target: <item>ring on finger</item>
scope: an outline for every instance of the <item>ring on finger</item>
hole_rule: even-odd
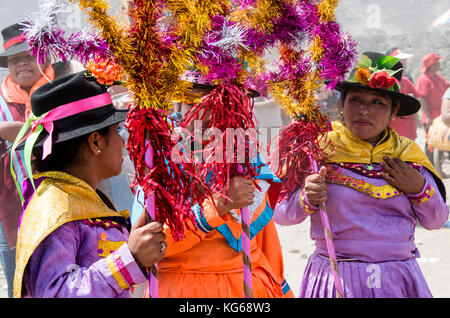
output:
[[[160,254],[163,255],[164,255],[165,251],[167,247],[167,244],[163,241],[159,243],[161,244]]]

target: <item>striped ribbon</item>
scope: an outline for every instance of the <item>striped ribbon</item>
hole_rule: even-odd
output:
[[[158,265],[156,264],[149,268],[148,272],[149,278],[149,294],[150,298],[159,298],[158,270]],[[145,202],[146,210],[146,217],[147,223],[153,222],[156,218],[155,207],[155,201],[154,194],[150,194]],[[145,156],[145,161],[151,170],[154,166],[154,155],[153,148],[147,140],[146,142],[147,146],[147,150]]]
[[[245,208],[241,208],[241,213],[242,233],[241,237],[242,249],[241,251],[243,263],[243,282],[245,298],[253,298],[252,275],[252,267],[250,249],[250,227],[249,212],[247,207],[243,207]],[[243,173],[243,168],[239,164],[236,170],[240,173]]]
[[[23,180],[26,175],[26,171],[24,161],[24,157],[23,150],[19,150],[21,151],[16,151],[16,155],[14,157],[14,166],[19,168],[16,168],[16,178],[21,186]],[[0,94],[0,122],[10,122],[15,121],[6,101],[4,99]],[[1,155],[0,159],[3,159],[9,152],[12,147],[12,143],[6,142],[6,148]]]
[[[326,212],[326,208],[325,204],[320,204],[320,214],[324,230],[325,238],[331,267],[335,285],[336,290],[338,298],[344,298],[342,282],[337,263],[337,259],[334,246],[331,229],[330,223]],[[310,155],[310,161],[313,169],[315,173],[318,173],[319,169],[316,161]]]

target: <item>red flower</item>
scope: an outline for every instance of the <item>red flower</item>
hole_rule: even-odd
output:
[[[374,73],[372,77],[369,82],[369,87],[374,88],[378,88],[387,90],[393,86],[395,84],[396,80],[395,78],[391,76],[385,71],[381,71]]]

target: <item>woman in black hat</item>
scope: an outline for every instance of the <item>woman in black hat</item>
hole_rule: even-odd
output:
[[[445,189],[440,177],[419,146],[409,139],[400,136],[388,127],[391,117],[414,114],[421,106],[414,97],[400,93],[400,81],[402,77],[402,67],[399,59],[372,52],[366,52],[361,55],[357,66],[348,80],[338,85],[344,122],[332,122],[332,130],[322,144],[327,156],[327,163],[321,167],[318,174],[312,174],[306,178],[304,187],[276,206],[275,219],[278,224],[288,225],[302,222],[307,216],[311,216],[311,237],[316,241],[316,249],[309,259],[302,281],[300,297],[336,297],[326,244],[318,206],[325,202],[330,221],[339,269],[342,279],[344,297],[432,297],[431,293],[415,258],[420,256],[413,240],[417,220],[425,229],[440,229],[448,218],[448,209],[445,203]]]
[[[27,155],[31,150],[35,157],[34,167],[39,173],[24,182],[22,199],[24,207],[18,235],[16,272],[14,283],[15,297],[130,297],[129,288],[146,280],[145,268],[153,265],[163,257],[166,246],[162,225],[155,222],[147,224],[143,213],[129,233],[128,210],[117,212],[110,200],[96,188],[101,180],[117,175],[121,171],[123,141],[118,132],[118,124],[126,119],[127,110],[115,110],[105,86],[98,84],[95,79],[84,71],[58,79],[40,88],[33,94],[31,99],[33,112],[37,118],[33,120],[29,128],[24,127],[13,147],[24,147]],[[30,172],[29,157],[25,159],[28,172]],[[30,132],[23,136],[28,129]]]

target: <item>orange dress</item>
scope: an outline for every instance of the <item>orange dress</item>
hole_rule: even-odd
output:
[[[177,242],[172,241],[170,231],[166,229],[168,246],[164,259],[158,263],[159,298],[183,298],[244,298],[243,281],[243,267],[241,251],[241,225],[237,220],[239,216],[239,210],[234,217],[229,214],[223,217],[219,216],[214,206],[210,200],[206,200],[202,206],[203,214],[198,205],[193,209],[196,219],[196,232],[187,231],[185,238]],[[264,192],[257,192],[254,205],[248,209],[253,215],[250,220],[253,296],[256,298],[293,297],[293,293],[284,278],[282,252],[273,217],[273,210],[278,197],[280,183],[264,182],[268,190]],[[143,296],[148,298],[148,288]]]

